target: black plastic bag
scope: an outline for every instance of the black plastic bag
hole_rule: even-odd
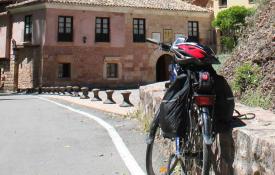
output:
[[[164,137],[172,138],[180,135],[179,131],[187,124],[188,112],[188,97],[190,85],[189,77],[184,75],[181,75],[180,77],[175,80],[165,94],[162,101],[160,105],[160,110],[158,114],[160,127],[164,133]],[[182,134],[182,129],[181,132]]]

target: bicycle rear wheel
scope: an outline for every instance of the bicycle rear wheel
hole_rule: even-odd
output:
[[[189,137],[190,144],[186,150],[186,151],[189,155],[192,154],[191,158],[187,156],[187,157],[184,161],[186,168],[189,173],[190,171],[192,175],[214,175],[213,167],[211,162],[211,158],[212,150],[211,151],[212,145],[207,145],[204,140],[203,135],[202,127],[204,126],[199,125],[199,123],[198,116],[196,112],[192,112],[191,114],[190,112],[190,127],[191,125],[190,131],[191,135]],[[208,110],[207,115],[209,115],[209,111]]]
[[[150,175],[185,175],[183,172],[182,165],[181,161],[176,159],[175,152],[175,141],[170,139],[167,139],[163,138],[161,131],[159,127],[157,127],[155,133],[154,137],[151,143],[147,145],[146,156],[146,166],[147,174]],[[170,174],[168,171],[171,170]],[[174,167],[170,167],[173,166],[174,164]]]

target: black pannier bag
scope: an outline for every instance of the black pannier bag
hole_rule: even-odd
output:
[[[231,88],[228,83],[224,77],[216,74],[215,76],[214,74],[214,88],[216,96],[214,111],[214,118],[215,124],[214,129],[215,127],[216,132],[223,132],[227,131],[231,129],[231,123],[235,105],[233,92],[232,92]]]
[[[160,127],[162,129],[164,138],[165,137],[172,138],[178,136],[187,123],[188,115],[188,97],[190,85],[189,84],[190,82],[188,76],[183,74],[184,75],[179,76],[171,85],[168,89],[163,98],[162,102],[161,102],[158,115]]]

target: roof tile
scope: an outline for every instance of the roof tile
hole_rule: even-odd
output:
[[[206,12],[209,11],[205,8],[204,8],[188,3],[181,0],[25,0],[25,1],[10,5],[9,8],[15,7],[22,6],[35,3],[44,2],[53,3],[57,3],[81,5],[102,6],[111,6],[126,7],[141,8],[160,9],[167,10],[188,11]]]

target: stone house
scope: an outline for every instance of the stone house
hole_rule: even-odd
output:
[[[150,37],[169,43],[177,37],[184,35],[205,44],[212,45],[214,40],[212,34],[211,22],[213,18],[212,12],[204,8],[177,0],[150,0],[125,0],[109,1],[87,0],[26,0],[8,5],[0,14],[0,53],[1,81],[4,89],[12,90],[32,88],[39,86],[84,85],[91,87],[109,87],[134,86],[168,79],[168,65],[171,60],[169,53],[164,53],[151,44],[145,42],[145,38]]]

